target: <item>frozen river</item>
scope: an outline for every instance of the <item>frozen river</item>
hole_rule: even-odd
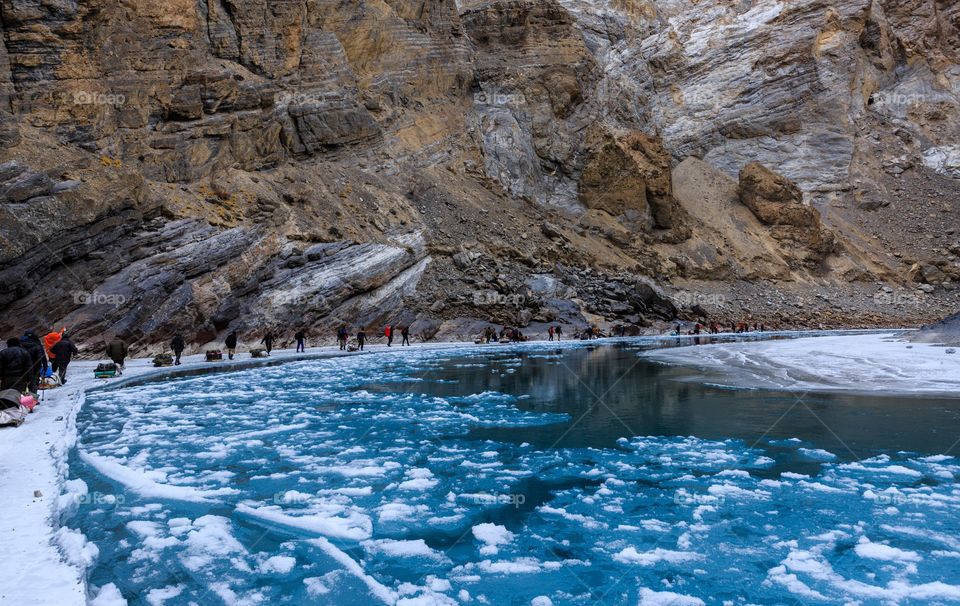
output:
[[[100,552],[89,578],[105,604],[229,604],[493,604],[825,604],[960,603],[960,459],[943,455],[960,436],[960,400],[721,389],[690,381],[693,372],[638,357],[649,344],[636,340],[612,344],[497,346],[332,359],[166,381],[91,394],[78,420],[80,442],[70,461],[72,496],[79,510],[65,523],[85,535]]]

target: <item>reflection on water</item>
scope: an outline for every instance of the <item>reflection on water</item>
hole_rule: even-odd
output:
[[[706,439],[741,438],[747,445],[795,437],[850,460],[885,452],[905,451],[929,454],[945,452],[960,438],[960,399],[882,397],[874,395],[812,394],[724,389],[686,381],[691,371],[650,362],[638,357],[636,353],[651,344],[620,343],[571,349],[494,351],[483,364],[475,357],[452,360],[442,368],[427,371],[415,388],[418,392],[447,398],[492,391],[519,396],[518,406],[527,411],[568,413],[570,422],[536,427],[474,429],[471,438],[531,443],[539,447],[613,447],[618,438],[639,435],[694,436]],[[400,389],[396,384],[364,385],[368,391],[392,391]]]

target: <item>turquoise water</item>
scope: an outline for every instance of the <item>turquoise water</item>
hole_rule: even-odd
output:
[[[950,603],[960,601],[960,492],[955,483],[960,461],[945,453],[960,436],[960,400],[811,395],[718,389],[690,382],[688,371],[649,363],[636,355],[651,343],[634,340],[612,344],[533,345],[367,355],[168,381],[91,394],[78,420],[80,443],[70,462],[78,513],[67,521],[100,550],[89,576],[94,587],[113,583],[131,604],[598,604]]]

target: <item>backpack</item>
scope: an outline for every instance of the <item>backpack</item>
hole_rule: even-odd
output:
[[[99,363],[94,372],[95,378],[112,378],[117,376],[120,372],[117,364],[111,362],[107,363]]]

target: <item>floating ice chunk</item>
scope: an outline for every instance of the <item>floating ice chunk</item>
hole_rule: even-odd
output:
[[[796,451],[802,458],[813,461],[829,461],[837,459],[836,455],[825,450],[821,449],[800,448]]]
[[[173,585],[161,588],[152,589],[146,594],[145,599],[150,606],[163,606],[167,601],[177,597],[182,593],[186,586],[182,585]]]
[[[449,561],[444,554],[429,547],[423,539],[407,540],[380,539],[371,541],[365,541],[361,544],[369,552],[383,554],[392,557],[420,557],[427,558],[439,561]]]
[[[530,603],[531,606],[553,606],[553,601],[547,596],[542,595],[533,598]]]
[[[89,602],[89,606],[127,606],[128,602],[124,598],[115,584],[110,583],[101,587],[97,593],[96,597]]]
[[[290,556],[276,555],[268,558],[262,562],[258,568],[261,573],[270,574],[277,574],[284,575],[290,573],[296,565],[296,558]]]
[[[510,543],[514,538],[514,534],[508,530],[503,526],[490,523],[484,523],[472,527],[472,534],[476,539],[484,544],[479,551],[483,555],[496,555],[499,551],[499,546]]]
[[[186,568],[196,572],[207,568],[216,561],[239,556],[246,554],[246,550],[240,542],[233,536],[229,519],[221,516],[205,515],[195,520],[192,525],[192,530],[188,533],[184,542],[187,547],[187,552],[181,555],[181,561]]]
[[[698,598],[671,592],[660,592],[645,588],[641,588],[639,594],[639,601],[638,606],[705,606],[704,602]]]
[[[861,537],[854,549],[857,555],[862,558],[891,561],[904,562],[917,562],[922,560],[921,556],[915,552],[907,550],[903,550],[883,544],[871,542],[867,537]]]
[[[336,504],[329,503],[322,506],[315,506],[306,513],[301,514],[302,510],[292,510],[298,515],[289,515],[279,506],[254,507],[244,504],[237,505],[236,513],[249,517],[254,521],[268,526],[299,530],[332,538],[358,541],[371,538],[372,532],[372,523],[369,516]]]
[[[638,564],[642,566],[652,566],[660,562],[667,562],[672,564],[685,562],[702,559],[702,556],[694,552],[666,550],[661,548],[657,548],[651,551],[639,552],[636,548],[631,546],[623,549],[618,553],[613,556],[615,560],[625,563]]]
[[[330,593],[331,588],[326,585],[321,577],[309,577],[303,579],[303,582],[306,587],[308,594],[314,597]]]

